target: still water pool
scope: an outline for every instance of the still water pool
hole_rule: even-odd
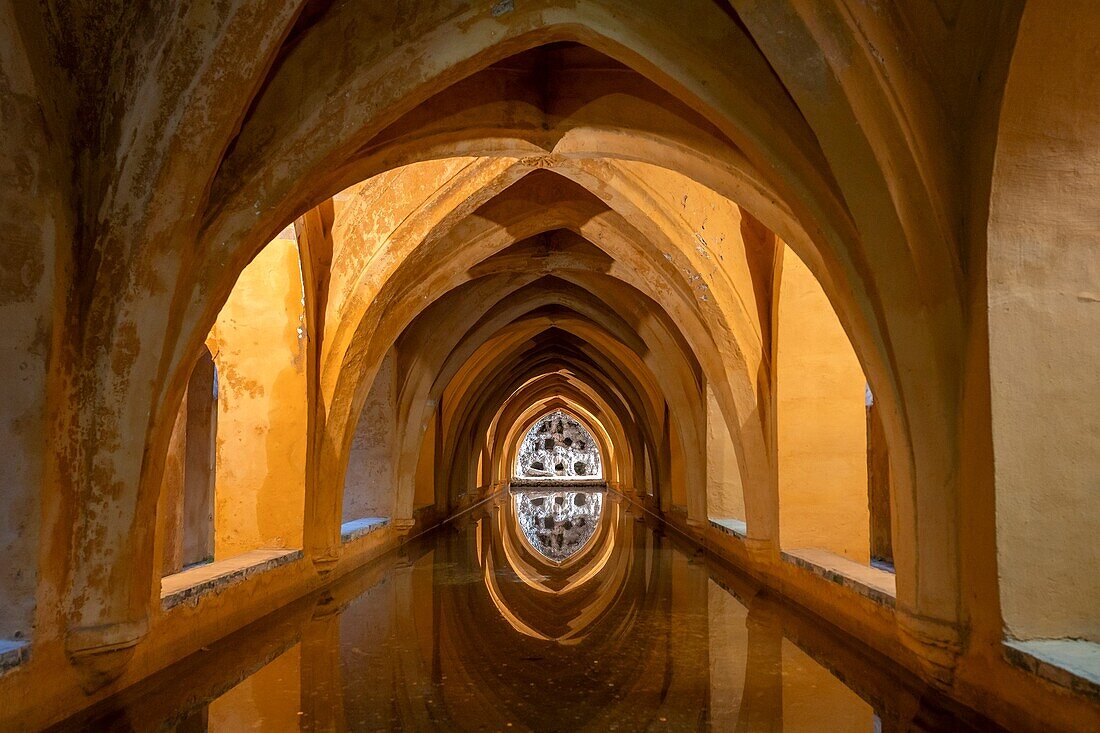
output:
[[[881,657],[702,554],[656,524],[613,506],[583,554],[561,565],[541,563],[514,527],[506,504],[477,513],[420,538],[321,591],[279,610],[60,726],[56,730],[133,731],[685,731],[834,731],[993,730],[987,722],[959,713]]]

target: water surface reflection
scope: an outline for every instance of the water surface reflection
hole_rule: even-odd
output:
[[[282,609],[61,726],[57,730],[185,731],[529,730],[533,731],[680,730],[768,731],[989,730],[988,723],[954,717],[924,689],[865,650],[642,521],[608,495],[598,529],[578,557],[565,564],[548,563],[517,537],[507,502],[414,543],[324,591]]]
[[[581,551],[594,534],[602,514],[603,491],[589,489],[553,491],[534,489],[512,491],[513,505],[516,517],[525,538],[534,549],[552,562],[561,563]]]

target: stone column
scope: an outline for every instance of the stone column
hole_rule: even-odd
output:
[[[184,486],[182,563],[186,565],[212,559],[214,552],[214,493],[216,470],[217,400],[217,376],[213,358],[208,350],[204,348],[192,372],[187,391],[187,437],[184,468]]]
[[[178,411],[168,448],[157,511],[157,522],[161,537],[161,560],[159,572],[161,576],[177,573],[182,569],[184,562],[183,552],[185,537],[184,508],[186,496],[186,469],[188,396],[185,394]]]
[[[339,733],[347,729],[343,700],[343,682],[341,674],[340,645],[341,607],[336,600],[326,594],[318,601],[311,620],[304,626],[301,644],[301,683],[302,705],[301,730],[305,733]]]
[[[746,625],[748,637],[745,684],[742,695],[737,727],[738,733],[756,733],[770,731],[779,733],[783,730],[782,679],[782,620],[764,603],[750,603]]]

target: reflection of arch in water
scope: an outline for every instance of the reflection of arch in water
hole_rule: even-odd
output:
[[[626,515],[614,494],[605,494],[602,499],[604,506],[593,535],[579,551],[559,561],[552,561],[534,547],[509,511],[496,511],[479,536],[480,547],[479,558],[485,558],[483,565],[490,563],[494,553],[500,563],[507,565],[524,585],[542,594],[561,595],[576,590],[601,573],[612,556],[619,542],[628,541],[620,536]]]
[[[529,694],[533,686],[546,691],[548,678],[554,679],[553,689],[572,691],[563,716],[575,718],[583,729],[606,730],[616,723],[619,728],[644,729],[660,717],[674,718],[678,711],[665,706],[667,688],[653,681],[673,679],[671,691],[687,707],[705,695],[704,668],[683,641],[706,636],[701,626],[684,635],[673,628],[672,587],[684,579],[673,567],[688,562],[663,549],[663,541],[623,511],[616,532],[615,549],[596,575],[572,592],[554,593],[533,592],[529,586],[508,581],[509,573],[494,572],[501,568],[502,537],[492,526],[497,521],[484,518],[479,528],[480,554],[486,586],[470,583],[448,586],[439,608],[441,647],[448,651],[442,672],[450,683],[463,678],[480,706],[447,704],[444,711],[455,719],[455,728],[499,725],[518,720],[534,729],[545,727],[547,699]],[[471,713],[483,709],[509,711],[498,722],[489,715],[471,722]],[[477,649],[491,664],[472,665],[469,661]],[[537,663],[516,663],[510,659],[537,654]],[[474,630],[461,620],[473,612],[478,621]],[[705,614],[693,614],[686,624],[705,623]],[[506,666],[506,676],[485,672]],[[618,506],[609,500],[606,511],[611,512]]]
[[[478,560],[488,597],[506,623],[524,635],[565,645],[580,644],[623,591],[624,580],[637,560],[635,544],[640,538],[632,518],[623,511],[620,504],[607,495],[603,516],[595,535],[581,552],[558,564],[552,564],[531,548],[506,510],[502,508],[479,521],[477,529]]]
[[[542,480],[596,479],[602,478],[602,458],[599,443],[581,421],[563,410],[557,409],[539,418],[527,432],[517,453],[513,474],[515,478]]]

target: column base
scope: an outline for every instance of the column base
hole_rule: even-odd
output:
[[[915,654],[922,669],[930,680],[948,688],[952,683],[957,660],[962,650],[962,631],[957,624],[942,620],[916,614],[898,608],[896,612],[898,622],[899,638],[904,647]]]
[[[766,568],[778,562],[779,562],[779,547],[775,540],[748,536],[743,539],[743,543],[751,560],[761,569]]]
[[[133,655],[134,648],[146,635],[148,627],[147,618],[132,621],[85,627],[76,627],[69,630],[65,640],[65,650],[81,680],[81,685],[86,693],[94,692],[120,677]]]
[[[326,554],[322,555],[316,555],[311,558],[314,568],[318,574],[325,575],[334,570],[338,563],[338,557],[333,554]]]

